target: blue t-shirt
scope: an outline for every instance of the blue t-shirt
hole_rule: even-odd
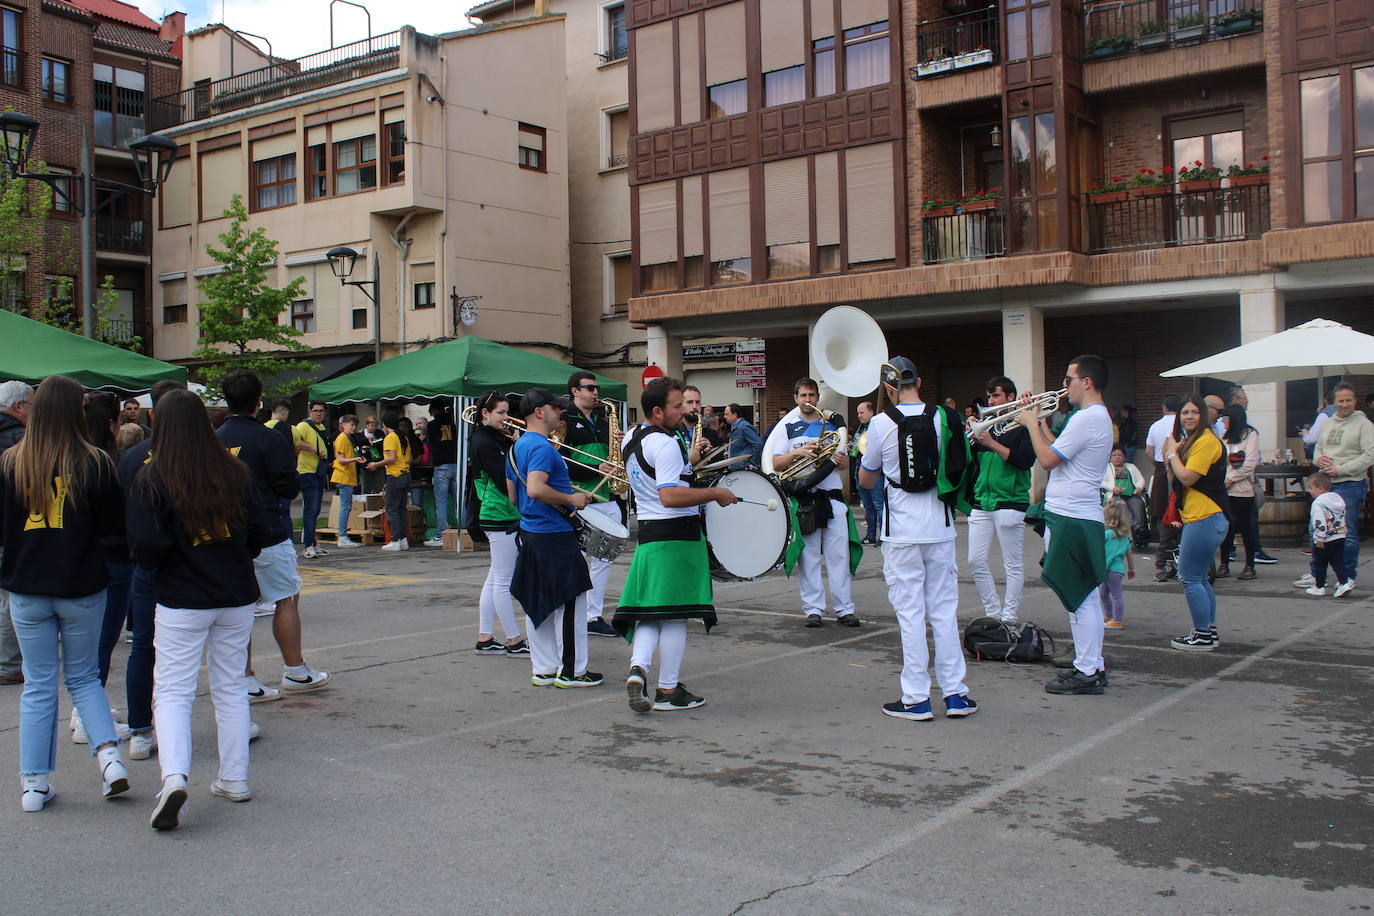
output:
[[[559,509],[531,498],[528,494],[524,481],[532,471],[545,471],[548,476],[548,485],[557,491],[569,494],[573,492],[565,461],[545,436],[534,433],[524,433],[517,440],[510,451],[519,474],[512,469],[510,461],[506,463],[506,478],[514,481],[520,518],[520,529],[533,533],[553,533],[573,530],[573,526],[566,515]]]

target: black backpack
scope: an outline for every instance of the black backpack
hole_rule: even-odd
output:
[[[900,479],[891,483],[904,491],[915,493],[927,491],[936,486],[940,467],[939,440],[934,424],[934,409],[929,409],[918,415],[908,416],[902,413],[894,406],[889,406],[883,413],[896,425]]]
[[[1019,625],[1009,624],[992,617],[979,617],[971,621],[965,629],[963,639],[964,648],[974,660],[995,660],[1016,663],[1036,663],[1046,660],[1044,639],[1049,638],[1053,649],[1053,639],[1046,634],[1035,624],[1028,622]]]

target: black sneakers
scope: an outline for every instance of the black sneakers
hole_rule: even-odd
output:
[[[1188,636],[1171,640],[1170,646],[1177,649],[1196,651],[1212,651],[1216,648],[1219,641],[1218,637],[1209,630],[1205,631],[1195,629]]]
[[[570,676],[560,673],[554,677],[554,686],[558,688],[573,688],[596,687],[602,684],[603,678],[600,673],[588,671],[582,675]]]
[[[852,612],[839,618],[840,624],[845,627],[854,628],[861,626],[861,622],[855,613]]]
[[[653,707],[653,703],[646,694],[646,685],[647,673],[640,666],[632,666],[626,681],[626,689],[630,708],[636,712],[643,713],[650,711]]]
[[[1105,681],[1104,673],[1099,671],[1091,675],[1086,675],[1074,668],[1059,678],[1046,684],[1044,689],[1047,693],[1059,695],[1100,695],[1104,693]]]
[[[620,635],[613,627],[600,618],[596,618],[588,622],[588,634],[603,637],[616,637]]]
[[[807,615],[805,626],[809,628],[820,628],[823,624],[823,619],[821,615],[813,613]]]
[[[516,643],[503,647],[506,655],[512,657],[530,657],[531,651],[526,640],[520,639]]]
[[[476,643],[473,651],[478,654],[505,654],[507,650],[505,644],[498,641],[494,638],[490,638]]]
[[[670,693],[665,694],[661,689],[656,690],[652,709],[656,711],[667,711],[691,709],[704,705],[705,701],[702,697],[690,693],[680,682],[675,689]]]

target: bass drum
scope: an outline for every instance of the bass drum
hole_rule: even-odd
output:
[[[723,507],[713,502],[705,506],[705,523],[710,561],[710,575],[718,581],[749,581],[757,579],[779,567],[783,562],[791,534],[787,498],[774,481],[756,470],[726,471],[714,485],[730,490],[740,497],[764,503],[774,500],[776,507],[772,512],[763,505],[739,503]]]

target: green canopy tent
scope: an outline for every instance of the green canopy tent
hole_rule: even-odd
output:
[[[145,390],[164,379],[186,382],[187,372],[185,368],[83,337],[5,310],[0,310],[0,338],[6,341],[0,360],[0,380],[16,380],[35,385],[44,378],[57,374],[68,375],[88,388],[110,388],[132,392]]]
[[[310,398],[331,403],[437,397],[477,397],[489,390],[522,392],[533,387],[545,387],[557,393],[564,393],[569,374],[576,368],[560,361],[477,337],[464,337],[392,358],[321,383],[310,388]],[[623,401],[626,396],[626,384],[597,375],[602,397]]]

